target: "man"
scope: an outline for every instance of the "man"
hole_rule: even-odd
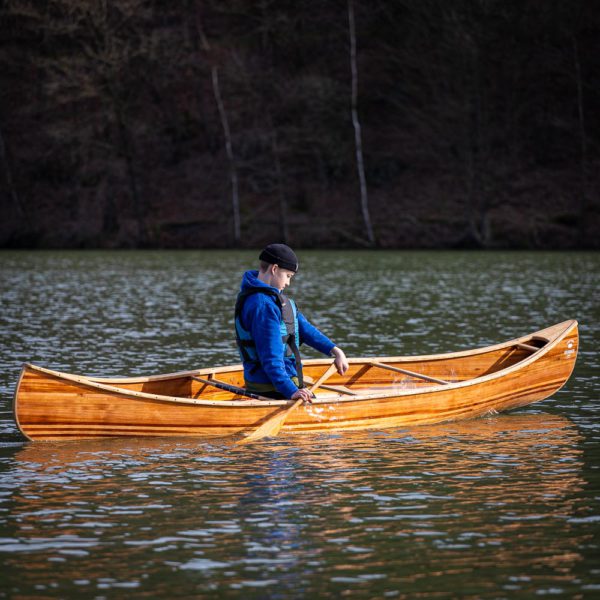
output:
[[[298,269],[298,260],[291,248],[283,244],[270,244],[259,255],[260,269],[244,273],[235,313],[236,338],[244,366],[245,385],[248,390],[272,398],[311,401],[313,395],[304,387],[299,345],[305,343],[326,355],[334,357],[337,371],[342,375],[348,370],[348,362],[344,352],[307,320],[298,310],[294,302],[283,294],[283,290],[290,285],[292,278]]]

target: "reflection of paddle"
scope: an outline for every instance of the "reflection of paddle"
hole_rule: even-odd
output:
[[[277,435],[290,413],[294,411],[303,401],[301,397],[293,403],[290,407],[285,409],[269,419],[245,438],[235,443],[240,444],[245,444],[267,437],[273,437]],[[335,363],[332,363],[327,370],[308,390],[314,392],[336,369]]]

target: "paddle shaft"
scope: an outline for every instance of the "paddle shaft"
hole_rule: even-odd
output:
[[[238,441],[237,444],[246,444],[263,438],[277,435],[290,413],[297,409],[304,401],[301,396],[288,408],[277,413],[266,421],[244,439]],[[336,368],[333,362],[319,379],[309,388],[309,392],[313,392],[320,387],[323,382],[331,375]]]
[[[246,397],[259,400],[272,400],[272,398],[265,397],[248,391],[243,388],[240,388],[236,386],[222,382],[214,380],[206,379],[194,376],[191,376],[191,380],[192,379],[201,383],[208,385]]]
[[[303,403],[303,399],[300,398],[294,402],[294,404],[285,411],[279,415],[276,415],[277,418],[281,418],[277,430],[270,435],[276,435],[290,413]],[[336,368],[334,363],[332,363],[327,370],[308,390],[312,393],[321,386],[324,381],[331,375]]]
[[[308,390],[313,393],[317,389],[327,380],[336,369],[335,361],[329,367],[313,385]]]

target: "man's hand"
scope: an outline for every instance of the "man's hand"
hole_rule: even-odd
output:
[[[332,349],[331,354],[335,359],[334,362],[337,370],[340,375],[344,375],[349,368],[349,364],[347,358],[342,350],[336,346]]]
[[[293,394],[291,399],[294,400],[302,399],[305,402],[312,403],[312,393],[307,389],[309,388],[300,388]]]

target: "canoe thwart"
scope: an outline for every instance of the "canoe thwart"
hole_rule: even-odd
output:
[[[344,386],[335,385],[321,384],[321,388],[328,390],[348,395],[358,395],[358,392],[351,390]],[[305,379],[306,381],[306,376]]]
[[[321,384],[321,388],[331,391],[333,391],[344,394],[349,395],[358,395],[358,392],[350,389],[345,386],[341,385],[337,385]],[[306,383],[310,385],[316,381],[311,377],[305,374],[304,374],[303,378]]]
[[[318,388],[322,386],[327,379],[336,371],[336,366],[334,362],[329,365],[328,369],[319,377],[319,379],[310,386],[309,390],[314,393]]]
[[[517,347],[521,349],[526,350],[533,352],[537,352],[540,348],[540,347],[533,346],[529,344],[523,343],[519,343],[518,342]]]
[[[440,384],[447,385],[451,382],[443,380],[422,374],[383,363],[373,361],[369,364],[372,366],[397,372],[413,377]]]

